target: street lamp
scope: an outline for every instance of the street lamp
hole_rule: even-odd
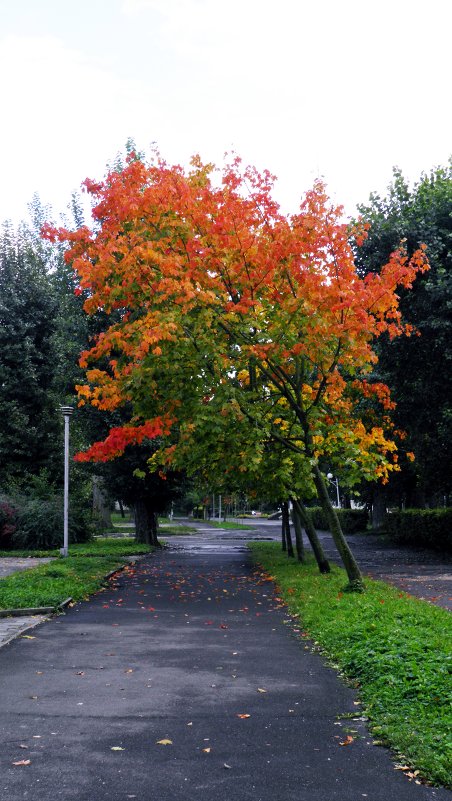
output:
[[[61,406],[60,410],[64,418],[64,533],[63,548],[60,548],[60,552],[61,556],[68,557],[68,521],[69,499],[69,419],[73,412],[73,407],[67,406]]]
[[[328,473],[326,477],[330,482],[332,484],[336,487],[337,499],[337,507],[341,509],[341,507],[338,478],[334,479],[332,473]]]

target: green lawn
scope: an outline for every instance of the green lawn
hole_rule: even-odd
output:
[[[165,523],[159,526],[158,537],[161,538],[167,536],[193,535],[196,534],[196,530],[192,527],[181,524],[177,524],[173,525],[169,523]]]
[[[367,591],[363,594],[342,593],[347,579],[343,570],[333,566],[331,575],[321,576],[313,563],[303,566],[285,556],[277,543],[250,543],[254,560],[271,574],[291,612],[299,616],[300,626],[315,644],[323,650],[357,688],[376,742],[392,747],[400,762],[419,771],[419,776],[433,783],[452,787],[452,619],[448,611],[411,597],[382,582],[366,580]]]
[[[101,537],[85,543],[73,544],[69,545],[69,556],[73,557],[88,556],[112,556],[117,557],[144,554],[152,551],[152,547],[145,544],[136,543],[133,537]],[[0,551],[0,557],[60,557],[59,549],[52,550],[28,550]]]
[[[198,524],[202,524],[206,523],[214,528],[237,530],[252,530],[253,526],[248,525],[244,524],[226,521],[227,522],[221,522],[209,520],[194,520],[194,522]]]
[[[59,552],[23,552],[29,555],[57,556],[54,561],[0,579],[0,609],[21,608],[48,606],[56,606],[69,597],[80,601],[103,587],[105,574],[124,565],[124,557],[152,552],[152,547],[135,543],[133,539],[101,538],[85,544],[70,545],[68,558],[59,557]],[[17,556],[19,552],[8,552],[9,556]]]

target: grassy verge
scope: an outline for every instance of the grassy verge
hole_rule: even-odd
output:
[[[69,557],[90,557],[97,556],[104,557],[108,556],[117,557],[138,555],[148,553],[153,550],[151,546],[144,544],[135,542],[134,538],[122,538],[107,537],[95,539],[86,543],[74,544],[69,545]],[[6,551],[0,551],[0,557],[22,558],[33,557],[60,557],[59,549],[52,550]]]
[[[328,655],[357,687],[376,741],[392,748],[402,762],[419,771],[419,776],[433,783],[452,787],[452,743],[450,737],[452,726],[452,620],[449,612],[413,598],[382,582],[366,580],[367,591],[364,595],[341,593],[347,579],[343,570],[333,566],[331,575],[321,576],[313,564],[302,566],[284,556],[277,543],[251,543],[250,547],[256,562],[273,576],[291,612],[299,616],[303,629]]]
[[[253,526],[228,521],[224,522],[220,522],[209,520],[195,520],[194,523],[205,523],[215,528],[225,529],[248,530],[252,530]]]
[[[154,550],[150,546],[138,543],[131,539],[106,538],[70,546],[68,558],[60,558],[59,551],[33,552],[23,552],[27,555],[42,555],[59,557],[50,562],[31,569],[13,574],[0,580],[0,609],[22,608],[46,606],[56,606],[68,597],[78,600],[84,599],[101,588],[106,574],[120,567],[124,562],[124,557],[148,553]],[[11,557],[19,552],[8,552]]]
[[[164,523],[160,527],[158,533],[159,537],[188,535],[192,535],[196,534],[196,530],[193,528],[182,524],[180,525],[173,525]]]
[[[109,557],[96,557],[82,558],[68,557],[0,579],[0,609],[56,606],[68,597],[78,600],[84,599],[101,588],[105,575],[112,570],[121,566],[122,560]]]

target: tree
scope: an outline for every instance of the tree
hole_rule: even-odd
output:
[[[224,168],[221,185],[214,185],[212,167],[195,158],[190,174],[159,159],[149,166],[132,158],[124,171],[110,173],[103,184],[86,183],[98,204],[94,207],[95,231],[82,227],[76,232],[46,228],[46,237],[71,243],[67,258],[73,261],[83,291],[90,293],[84,308],[89,312],[118,310],[121,319],[101,333],[93,347],[82,356],[88,382],[78,388],[80,400],[108,410],[132,402],[134,415],[128,424],[112,431],[103,442],[91,446],[84,458],[105,461],[123,453],[126,445],[172,434],[170,456],[187,437],[195,444],[199,439],[196,429],[206,414],[214,426],[216,415],[229,405],[237,421],[258,432],[261,441],[279,441],[287,459],[295,459],[316,489],[353,589],[362,589],[362,578],[329,498],[320,465],[325,456],[344,460],[351,480],[385,478],[396,467],[388,414],[375,421],[359,412],[363,398],[375,398],[385,411],[390,408],[389,391],[381,382],[371,382],[367,377],[376,359],[371,342],[385,331],[392,337],[411,331],[401,322],[396,285],[410,286],[417,272],[427,267],[422,248],[408,258],[402,248],[392,254],[378,275],[357,276],[347,227],[341,220],[342,211],[330,206],[321,182],[308,192],[298,214],[285,218],[272,198],[273,177],[250,168],[243,170],[238,159]],[[357,241],[364,232],[359,225],[353,230]]]
[[[392,476],[385,493],[391,502],[411,506],[442,505],[451,492],[452,434],[452,323],[450,314],[452,306],[452,253],[450,244],[452,233],[452,162],[445,168],[439,168],[421,177],[411,191],[399,170],[394,170],[394,178],[384,199],[373,193],[368,204],[360,207],[361,214],[370,225],[369,237],[357,252],[357,263],[361,276],[376,270],[401,239],[405,240],[408,253],[414,252],[421,242],[426,243],[431,270],[416,281],[411,292],[401,290],[400,308],[404,316],[414,323],[420,336],[390,340],[384,335],[378,345],[379,362],[374,374],[393,387],[393,397],[397,404],[394,415],[397,427],[405,430],[407,435],[400,452],[402,471]],[[414,452],[416,457],[414,463],[406,459],[406,452]]]
[[[24,226],[17,231],[5,223],[0,239],[0,487],[5,489],[10,482],[23,482],[27,477],[47,467],[51,476],[55,476],[56,466],[61,464],[58,453],[58,424],[54,386],[55,351],[53,345],[57,307],[46,265],[34,248],[28,231]]]

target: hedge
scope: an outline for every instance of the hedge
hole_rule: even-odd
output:
[[[452,508],[443,508],[439,509],[415,509],[395,510],[386,514],[385,521],[385,531],[395,542],[413,545],[419,545],[445,551],[452,551]]]
[[[61,546],[63,537],[63,498],[59,495],[52,495],[45,499],[22,495],[13,497],[0,496],[0,550],[46,550]],[[72,503],[69,514],[69,543],[77,543],[89,541],[93,534],[93,527],[89,510],[85,510],[82,506]]]
[[[359,532],[365,531],[369,520],[367,509],[336,509],[344,534],[353,534]],[[312,507],[307,510],[315,527],[320,530],[329,530],[329,524],[326,515],[321,507]]]

